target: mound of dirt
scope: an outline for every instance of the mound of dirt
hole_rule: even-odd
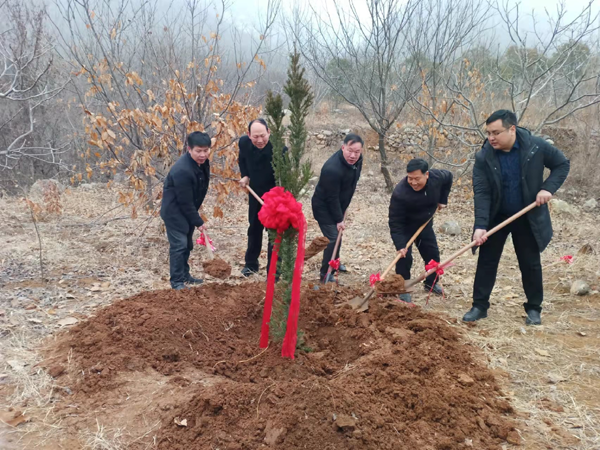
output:
[[[305,258],[304,256],[305,261],[311,258],[321,252],[326,248],[329,243],[329,239],[324,236],[319,236],[311,241],[310,245],[305,249]]]
[[[231,275],[232,268],[228,263],[223,260],[219,258],[215,257],[214,259],[201,262],[205,273],[216,278],[225,279]]]
[[[399,294],[405,292],[405,282],[404,278],[400,275],[396,274],[387,275],[385,279],[377,282],[375,284],[376,293],[379,295],[390,295]]]
[[[69,367],[60,384],[73,380],[66,402],[78,404],[78,413],[102,397],[102,408],[112,410],[126,406],[105,404],[108,390],[121,390],[115,383],[118,374],[153,369],[169,377],[167,381],[180,387],[186,398],[169,405],[162,404],[153,411],[159,416],[163,427],[157,431],[157,448],[172,450],[199,448],[244,449],[268,448],[303,449],[500,449],[505,440],[518,443],[519,437],[509,416],[513,408],[504,400],[492,373],[473,359],[470,348],[460,342],[459,334],[441,318],[392,302],[372,301],[369,312],[359,315],[349,307],[336,306],[358,294],[350,289],[313,291],[308,285],[303,291],[301,307],[301,346],[294,361],[280,358],[281,346],[274,343],[264,352],[258,348],[264,284],[245,284],[237,286],[208,284],[191,290],[147,292],[113,304],[59,338],[53,353],[65,356],[61,363]]]

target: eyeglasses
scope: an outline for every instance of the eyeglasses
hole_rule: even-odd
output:
[[[486,132],[488,138],[491,137],[496,137],[503,133],[503,132],[508,131],[508,129],[504,129],[500,131],[498,131]]]

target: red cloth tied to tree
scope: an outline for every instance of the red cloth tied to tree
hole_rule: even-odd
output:
[[[334,270],[339,270],[340,264],[340,258],[339,258],[332,260],[328,263],[330,267]]]
[[[278,254],[283,233],[291,227],[298,231],[298,243],[292,283],[291,299],[285,336],[282,347],[282,356],[294,359],[297,337],[297,332],[300,303],[300,293],[302,273],[304,265],[305,242],[306,236],[306,220],[302,211],[302,204],[296,201],[293,195],[282,187],[275,187],[262,196],[264,203],[258,215],[259,219],[264,226],[277,232],[277,236],[272,255],[267,281],[267,286],[261,331],[260,348],[267,348],[269,340],[269,324],[271,319]]]
[[[370,277],[370,286],[373,287],[374,287],[376,282],[381,281],[380,273],[376,273],[378,274],[371,274]]]

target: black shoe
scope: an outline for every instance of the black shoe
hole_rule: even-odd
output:
[[[340,272],[347,273],[347,269],[345,265],[340,263],[338,271]]]
[[[485,310],[480,309],[476,307],[472,307],[471,310],[464,315],[462,320],[465,322],[473,322],[487,317],[487,311]]]
[[[176,283],[172,284],[172,289],[177,290],[183,290],[187,289],[187,286],[183,283]]]
[[[526,325],[540,325],[542,324],[541,319],[541,315],[539,311],[535,310],[531,310],[527,311],[527,315],[526,322],[525,320]]]
[[[204,281],[203,279],[195,278],[190,275],[189,275],[186,281],[186,283],[194,285],[199,285],[203,283]]]
[[[430,292],[439,296],[443,296],[443,290],[436,282],[433,287],[427,284],[424,284],[424,287],[425,291]]]
[[[406,303],[412,303],[412,301],[411,294],[407,293],[405,293],[399,295],[399,300]]]
[[[258,270],[254,270],[246,266],[241,270],[242,275],[245,277],[249,277],[252,275],[257,274]]]

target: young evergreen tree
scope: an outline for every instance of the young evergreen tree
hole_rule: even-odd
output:
[[[290,66],[288,70],[288,79],[283,91],[289,98],[290,119],[288,151],[284,152],[286,128],[283,124],[283,100],[280,94],[275,95],[268,91],[265,105],[273,148],[273,166],[277,185],[283,187],[294,195],[298,201],[304,195],[307,184],[312,175],[310,161],[303,161],[307,136],[305,120],[313,101],[313,95],[308,81],[304,78],[305,70],[299,63],[300,54],[295,50],[290,56]],[[274,337],[281,341],[285,334],[291,294],[291,289],[297,249],[297,231],[289,228],[283,236],[280,248],[280,256],[281,260],[278,264],[279,281],[277,285],[276,296],[278,300],[273,310],[271,321],[271,327]]]

